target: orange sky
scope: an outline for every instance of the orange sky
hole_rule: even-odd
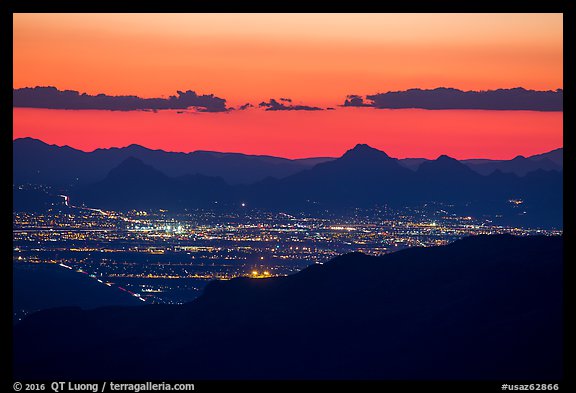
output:
[[[562,88],[562,14],[14,14],[14,88],[48,85],[90,93],[134,94],[146,97],[172,95],[177,90],[191,89],[203,94],[212,93],[227,100],[230,105],[242,104],[247,101],[258,102],[274,97],[290,97],[298,103],[328,106],[340,105],[347,94],[368,94],[416,87],[429,88],[444,86],[468,90],[522,87],[541,90]]]
[[[562,112],[385,110],[340,107],[347,94],[367,94],[412,88],[450,87],[469,90],[521,87],[539,90],[563,89],[563,14],[14,14],[14,88],[48,86],[95,94],[166,97],[181,89],[226,98],[228,107],[283,97],[294,99],[294,104],[336,107],[334,111],[306,112],[265,112],[256,108],[245,112],[192,114],[129,112],[49,110],[14,108],[13,137],[33,136],[49,142],[89,150],[99,147],[124,146],[133,143],[172,151],[211,150],[277,155],[287,157],[338,156],[357,143],[368,143],[397,157],[428,157],[446,154],[459,158],[508,158],[539,153],[562,146]]]

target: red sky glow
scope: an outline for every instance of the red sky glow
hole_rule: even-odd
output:
[[[367,143],[396,157],[434,157],[445,153],[457,158],[503,158],[540,153],[562,146],[563,125],[561,112],[442,110],[385,110],[340,107],[349,93],[363,95],[414,88],[451,87],[469,91],[519,87],[538,90],[554,90],[563,87],[563,14],[144,14],[51,14],[14,14],[14,88],[49,86],[92,94],[135,95],[142,97],[167,97],[183,89],[225,98],[229,107],[287,97],[296,104],[336,108],[328,111],[265,111],[260,108],[228,113],[122,112],[14,108],[13,138],[32,136],[50,143],[87,150],[136,143],[147,147],[175,151],[209,150],[273,155],[285,157],[338,156],[358,143]]]
[[[61,110],[14,108],[14,138],[30,136],[52,144],[65,145],[88,151],[101,147],[121,147],[134,143],[155,149],[186,152],[200,150],[274,155],[289,158],[299,158],[315,156],[339,156],[358,143],[366,143],[398,158],[409,157],[435,158],[442,153],[459,159],[478,158],[510,159],[519,154],[526,155],[541,153],[562,146],[562,133],[563,121],[562,112],[459,110],[428,110],[420,109],[384,110],[369,108],[342,108],[338,110],[309,112],[299,111],[268,112],[255,109],[240,112],[222,113],[187,113],[179,114],[175,111],[160,111],[156,113],[139,111],[129,112],[90,110]]]

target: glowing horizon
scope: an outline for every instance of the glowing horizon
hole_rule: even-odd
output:
[[[167,110],[158,112],[85,110],[59,110],[28,108],[14,108],[14,125],[13,138],[32,137],[50,144],[67,145],[83,151],[91,151],[98,148],[122,147],[137,144],[153,149],[180,152],[201,150],[275,156],[293,159],[313,157],[338,157],[358,143],[365,143],[397,158],[415,157],[432,158],[445,154],[458,159],[478,158],[511,159],[518,155],[528,156],[545,152],[563,146],[563,112],[468,110],[380,109],[366,108],[344,108],[334,111],[293,111],[271,112],[253,110],[218,113],[198,113]],[[169,134],[171,138],[157,138],[159,133]]]
[[[293,99],[293,104],[337,108],[319,113],[303,111],[277,112],[250,109],[241,113],[113,113],[102,111],[14,109],[13,138],[28,136],[85,150],[134,144],[174,151],[212,150],[291,157],[338,156],[357,143],[367,143],[396,157],[432,157],[443,153],[459,159],[479,157],[501,159],[540,153],[562,146],[563,131],[562,112],[440,110],[420,111],[402,110],[394,111],[363,108],[340,108],[348,94],[364,95],[415,88],[426,89],[445,87],[476,91],[521,87],[534,90],[563,90],[563,14],[449,14],[14,14],[13,88],[49,86],[92,94],[135,95],[145,98],[170,96],[179,90],[192,90],[201,95],[213,95],[226,99],[229,107],[283,98]]]

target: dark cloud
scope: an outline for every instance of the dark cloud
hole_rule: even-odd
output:
[[[413,89],[362,96],[352,95],[347,96],[343,106],[368,106],[381,109],[388,108],[392,109],[407,108],[440,109],[474,109],[497,110],[523,110],[546,111],[563,111],[563,89],[552,91],[541,91],[529,90],[522,88],[502,89],[483,91],[464,91],[456,89],[440,87],[432,90]]]
[[[292,100],[293,99],[285,98],[281,97],[280,100],[281,101],[290,102],[291,104]]]
[[[372,106],[372,105],[365,103],[363,97],[358,95],[348,95],[345,101],[343,106],[352,106],[357,107]]]
[[[245,103],[247,104],[242,105],[235,109],[240,110],[245,110],[249,108],[253,108],[255,106],[250,103]]]
[[[266,111],[299,110],[312,111],[323,110],[322,108],[310,106],[302,105],[287,105],[283,103],[279,102],[274,99],[271,99],[267,102],[261,102],[258,107],[265,107]],[[292,102],[288,99],[283,98],[279,99],[286,102]]]
[[[222,112],[227,111],[226,100],[212,95],[199,95],[192,90],[184,91],[177,91],[177,95],[167,98],[142,98],[135,96],[111,96],[103,94],[91,95],[72,90],[59,90],[54,87],[35,87],[29,88],[13,89],[13,107],[27,107],[57,109],[96,109],[130,111],[135,110],[187,109],[192,108],[202,112]]]

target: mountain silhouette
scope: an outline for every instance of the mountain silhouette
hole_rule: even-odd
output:
[[[401,209],[407,206],[423,205],[429,202],[450,203],[453,211],[463,215],[499,217],[498,223],[510,225],[557,227],[562,226],[562,177],[560,171],[543,172],[541,176],[501,176],[502,172],[482,176],[457,160],[444,155],[435,160],[426,160],[414,171],[400,164],[399,160],[389,157],[386,153],[360,143],[341,157],[318,165],[282,179],[270,179],[245,188],[239,193],[254,206],[292,208],[297,210],[349,207],[369,207],[377,205],[387,205]],[[508,201],[523,200],[523,210]]]
[[[331,181],[334,177],[357,180],[379,178],[400,178],[404,176],[410,176],[411,173],[399,164],[397,159],[390,157],[384,152],[364,144],[358,144],[353,148],[345,152],[340,158],[319,164],[305,171],[289,176],[286,180],[291,181],[319,176],[323,176],[327,181]]]
[[[427,161],[421,164],[417,171],[424,176],[444,176],[449,177],[456,176],[460,178],[469,176],[470,177],[477,177],[476,173],[461,163],[457,160],[446,155],[442,155],[433,161]]]
[[[538,161],[542,159],[548,159],[561,168],[563,165],[563,148],[558,148],[546,153],[539,154],[528,157],[532,160],[537,161]]]
[[[135,306],[144,303],[128,293],[117,288],[104,285],[91,278],[86,274],[80,274],[73,270],[61,268],[58,264],[36,264],[22,263],[13,263],[13,307],[17,316],[21,317],[19,312],[23,310],[27,312],[43,309],[67,306],[77,306],[83,308],[93,308],[112,305]]]
[[[206,151],[197,151],[190,153],[180,153],[149,149],[135,144],[122,148],[97,149],[88,153],[65,146],[49,145],[39,140],[31,138],[21,138],[13,141],[14,184],[28,183],[43,184],[55,186],[68,186],[74,184],[89,184],[103,179],[110,170],[128,157],[135,157],[171,176],[199,173],[204,175],[221,177],[229,184],[247,184],[257,182],[269,177],[282,178],[312,167],[316,164],[333,160],[333,158],[323,157],[291,160],[269,156],[258,156],[235,153],[222,153]],[[470,159],[461,161],[479,174],[488,175],[497,169],[523,176],[527,173],[538,169],[562,171],[563,149],[559,148],[549,152],[529,157],[523,164],[517,161],[513,163],[509,160]],[[423,163],[430,160],[422,158],[405,158],[397,161],[403,166],[415,170]],[[359,151],[370,147],[366,145],[359,145]]]
[[[110,171],[107,177],[108,181],[117,183],[117,185],[127,181],[133,184],[138,184],[144,181],[148,181],[156,183],[168,182],[168,177],[161,172],[149,165],[144,164],[141,160],[133,157],[129,157],[118,166]]]
[[[259,181],[267,177],[284,177],[310,167],[331,158],[314,158],[293,160],[269,156],[248,155],[237,153],[225,153],[202,151],[187,153],[168,152],[161,150],[154,150],[133,144],[123,148],[98,149],[88,153],[65,146],[61,147],[47,144],[39,140],[31,138],[21,138],[13,141],[14,184],[28,183],[45,184],[56,186],[85,185],[102,180],[110,170],[129,157],[137,158],[170,176],[179,176],[198,173],[203,175],[221,177],[230,184],[245,184]]]
[[[352,149],[346,152],[339,158],[318,164],[313,167],[282,179],[255,184],[250,190],[249,198],[260,204],[282,203],[294,206],[309,206],[319,203],[331,205],[349,204],[353,201],[358,204],[363,205],[386,201],[392,203],[408,196],[413,186],[414,172],[400,165],[397,159],[389,157],[386,153],[364,144],[358,144]]]
[[[563,170],[563,148],[559,148],[548,152],[531,156],[523,160],[524,156],[518,156],[511,160],[474,159],[469,159],[459,160],[464,164],[476,172],[483,175],[489,175],[495,171],[499,170],[505,173],[513,173],[519,176],[524,176],[528,173],[539,169],[561,171]],[[399,160],[399,164],[415,171],[425,162],[431,161],[424,158],[405,158]]]
[[[149,156],[159,162],[162,168],[179,163],[183,165],[178,171],[173,170],[170,174],[141,158],[128,156],[110,168],[101,180],[68,188],[73,204],[122,210],[163,208],[181,210],[194,207],[237,206],[242,202],[248,202],[250,206],[259,208],[318,211],[328,208],[370,207],[385,205],[400,209],[434,202],[451,204],[455,213],[469,216],[486,217],[496,224],[538,227],[562,227],[562,196],[563,184],[561,172],[541,169],[542,162],[553,163],[546,156],[536,159],[519,157],[506,163],[525,162],[536,163],[537,170],[520,177],[497,167],[488,176],[482,176],[463,163],[444,155],[435,160],[424,160],[416,170],[406,168],[401,161],[365,144],[358,144],[338,158],[318,163],[318,159],[307,160],[309,168],[281,178],[267,177],[255,183],[243,185],[229,185],[220,177],[187,173],[183,168],[195,161],[210,157],[205,163],[221,160],[229,162],[224,167],[234,166],[233,161],[238,158],[243,162],[234,168],[244,170],[250,165],[276,165],[278,158],[270,157],[237,156],[224,153],[197,152],[189,154],[154,151],[135,145],[122,149],[109,149],[87,153],[51,146],[46,149],[40,141],[29,141],[42,152],[49,151],[57,156],[39,172],[67,172],[70,165],[72,176],[79,171],[69,159],[81,155],[90,157],[90,161],[82,161],[85,169],[92,165],[102,171],[99,164],[106,157],[107,166],[129,153]],[[31,166],[25,166],[19,171],[35,177]],[[512,204],[510,200],[522,200],[523,205]],[[528,176],[537,171],[539,176]],[[61,150],[67,158],[62,160]]]
[[[385,161],[390,158],[385,152],[381,151],[370,146],[366,144],[357,144],[355,147],[347,151],[340,159],[344,161],[359,162],[368,162],[380,159]]]
[[[409,169],[416,171],[422,163],[429,161],[428,159],[422,158],[405,158],[403,159],[399,159],[399,164]]]
[[[181,306],[156,305],[128,308],[117,307],[83,311],[77,308],[54,309],[30,315],[14,328],[14,378],[27,380],[56,378],[61,379],[320,379],[481,380],[556,381],[562,378],[563,362],[562,318],[563,280],[563,241],[562,237],[471,236],[446,246],[408,249],[376,258],[356,253],[340,256],[323,265],[313,265],[294,275],[270,279],[241,278],[210,283],[200,298]]]
[[[520,176],[524,176],[529,173],[540,169],[547,170],[562,171],[562,149],[556,149],[554,151],[540,155],[532,156],[528,158],[520,155],[510,160],[499,161],[485,160],[477,160],[463,161],[469,167],[480,174],[487,175],[497,170],[507,173],[513,173]]]
[[[441,155],[435,160],[423,162],[416,171],[417,174],[421,179],[422,194],[426,200],[461,201],[462,200],[474,200],[478,198],[478,193],[486,187],[487,179],[472,170],[457,160],[446,155]]]
[[[129,157],[117,167],[112,169],[104,180],[88,186],[79,188],[72,195],[72,203],[80,202],[90,206],[97,206],[103,208],[126,210],[134,209],[159,208],[181,209],[191,207],[208,206],[227,197],[226,191],[229,187],[222,179],[200,175],[188,175],[172,178],[134,157]]]

